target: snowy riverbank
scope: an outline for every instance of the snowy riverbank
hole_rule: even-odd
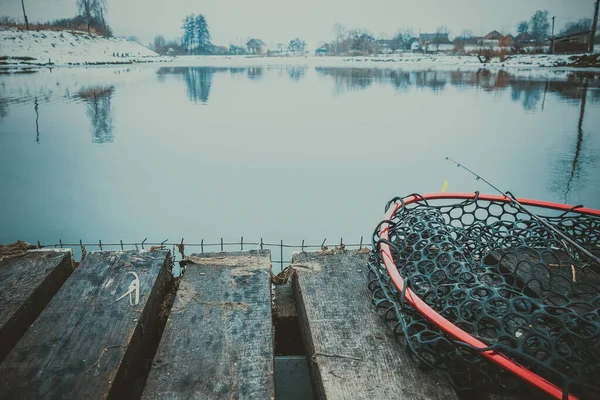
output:
[[[107,38],[76,31],[55,31],[51,30],[35,31],[25,31],[13,29],[0,30],[0,66],[62,65],[117,64],[157,61],[164,59],[149,49],[137,43],[123,39]]]
[[[144,46],[124,39],[106,38],[75,31],[26,31],[12,29],[0,31],[0,67],[62,66],[77,65],[124,64],[148,62],[168,62],[172,65],[230,67],[303,65],[319,67],[424,67],[449,68],[460,66],[475,68],[507,68],[528,69],[541,67],[555,69],[583,69],[600,72],[600,53],[568,55],[531,54],[511,55],[502,60],[496,57],[491,59],[488,63],[481,63],[475,55],[460,56],[440,54],[428,54],[410,53],[364,57],[326,56],[322,57],[312,56],[277,57],[257,56],[194,56],[162,57]]]
[[[412,66],[421,68],[434,66],[440,68],[461,66],[477,68],[486,67],[523,68],[528,69],[542,67],[546,68],[575,70],[588,69],[594,71],[600,71],[600,52],[589,55],[582,54],[558,55],[543,54],[535,55],[516,55],[510,56],[503,61],[498,58],[493,58],[489,63],[481,63],[477,57],[472,55],[460,56],[449,55],[415,54],[408,53],[399,55],[360,57],[328,56],[321,57],[315,56],[274,57],[246,56],[181,56],[174,59],[171,64],[181,66],[200,66],[233,67],[303,65],[319,67],[408,67]]]

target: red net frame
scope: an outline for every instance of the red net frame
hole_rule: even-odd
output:
[[[442,330],[456,339],[464,342],[476,348],[484,348],[488,345],[461,329],[445,318],[427,304],[409,288],[406,288],[405,298],[417,311]],[[493,350],[481,351],[481,355],[508,371],[553,397],[559,399],[563,399],[563,390],[554,384],[507,357]],[[421,196],[414,195],[403,198],[404,205],[408,205],[419,200],[467,200],[476,198],[479,200],[512,203],[511,199],[505,196],[470,193],[434,193]],[[380,254],[388,274],[396,289],[401,293],[404,289],[404,280],[400,274],[394,262],[389,244],[382,241],[379,248]],[[600,217],[600,211],[583,207],[578,207],[574,210],[574,206],[557,203],[521,198],[516,199],[521,205],[537,207],[561,211],[576,211],[577,213],[591,215]],[[386,221],[390,220],[395,213],[403,206],[400,201],[396,201],[389,208],[380,227],[380,239],[389,240],[389,225]],[[576,396],[569,394],[568,399],[576,400]]]

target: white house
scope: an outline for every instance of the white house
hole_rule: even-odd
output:
[[[267,53],[267,49],[268,50],[266,45],[262,40],[258,39],[252,38],[246,44],[249,54],[263,54]]]

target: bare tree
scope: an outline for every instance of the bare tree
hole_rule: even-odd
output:
[[[335,52],[336,54],[341,52],[341,46],[344,41],[346,38],[347,34],[347,30],[342,24],[338,23],[336,23],[333,27],[334,34],[335,38]]]
[[[166,41],[164,37],[160,35],[156,35],[154,39],[153,44],[154,51],[160,54],[163,52],[166,46]]]
[[[592,26],[592,19],[588,18],[584,18],[576,21],[567,23],[563,29],[561,30],[561,34],[566,34],[583,32],[591,30]]]
[[[464,29],[461,34],[460,36],[464,39],[472,39],[474,36],[474,34],[472,30],[470,29]]]
[[[403,34],[401,30],[398,30],[390,42],[390,50],[393,52],[400,49],[404,49],[404,47],[405,47]]]
[[[481,63],[485,64],[491,61],[491,60],[496,54],[496,53],[490,44],[486,44],[482,42],[475,51],[472,52],[478,59]]]
[[[461,52],[465,51],[465,46],[467,41],[472,40],[474,36],[473,31],[469,29],[464,29],[461,34],[457,37],[455,38],[454,43],[454,51],[457,52]]]
[[[407,50],[410,45],[410,40],[414,37],[414,33],[412,29],[410,28],[405,28],[398,31],[403,33],[402,34],[402,38],[405,51],[406,50]]]
[[[88,33],[90,33],[91,24],[94,22],[101,24],[103,27],[105,24],[104,15],[104,11],[107,7],[106,0],[77,0],[77,6],[79,14],[85,18],[87,26]]]
[[[448,27],[444,25],[439,25],[436,30],[436,34],[432,42],[436,47],[436,51],[440,50],[439,49],[440,44],[449,42],[448,37],[450,31]]]

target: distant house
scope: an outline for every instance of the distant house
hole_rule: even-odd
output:
[[[447,33],[425,33],[419,35],[419,42],[421,46],[421,48],[424,44],[436,42],[443,43],[450,43],[450,41]]]
[[[505,36],[499,41],[500,47],[513,47],[515,42],[515,38],[510,34],[509,34]]]
[[[494,48],[500,47],[500,41],[505,38],[502,34],[495,30],[488,33],[488,34],[483,37],[482,42],[483,45],[490,46]]]
[[[515,45],[521,46],[529,46],[535,44],[535,40],[533,38],[529,33],[525,32],[523,32],[516,36],[514,40]]]
[[[263,54],[267,52],[267,47],[265,43],[262,40],[253,38],[249,40],[246,44],[247,49],[250,54]]]
[[[448,37],[448,33],[426,33],[419,35],[419,46],[426,51],[436,50],[434,51],[442,50],[446,50],[447,48],[451,50],[453,46]]]
[[[589,51],[589,43],[590,35],[591,31],[586,31],[568,34],[563,35],[552,38],[553,44],[552,48],[554,53],[576,53],[585,52]]]
[[[323,45],[316,49],[315,54],[323,56],[323,55],[327,55],[333,52],[333,45],[332,45],[328,43],[323,44]]]
[[[502,34],[495,30],[494,30],[485,35],[484,38],[486,40],[497,40],[499,41],[505,37]]]
[[[393,53],[394,41],[392,40],[382,39],[380,39],[376,41],[379,51],[379,53],[386,54]]]

